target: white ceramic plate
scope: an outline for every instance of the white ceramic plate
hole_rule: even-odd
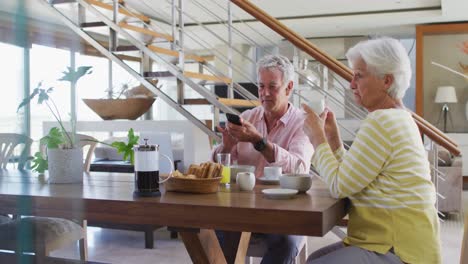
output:
[[[259,177],[258,180],[260,180],[261,183],[267,185],[279,185],[280,183],[279,179],[268,179],[262,176],[263,177]]]
[[[266,195],[267,198],[274,199],[289,199],[291,198],[298,193],[298,190],[290,189],[283,189],[277,188],[275,189],[266,189],[262,190],[262,193]]]

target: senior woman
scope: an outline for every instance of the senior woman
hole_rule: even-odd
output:
[[[434,186],[431,181],[429,164],[418,129],[409,112],[404,109],[402,98],[410,83],[411,71],[409,59],[404,48],[396,39],[380,38],[359,43],[348,51],[346,55],[354,72],[354,76],[350,85],[357,103],[367,109],[369,113],[362,124],[350,149],[346,153],[342,145],[334,114],[327,109],[319,117],[309,107],[303,105],[307,117],[304,124],[304,129],[315,149],[312,162],[329,188],[333,196],[339,198],[349,197],[351,203],[348,226],[348,234],[344,241],[322,248],[309,256],[307,263],[440,263],[439,225],[435,203],[436,195]]]

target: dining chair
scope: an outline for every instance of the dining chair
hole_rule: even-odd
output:
[[[27,216],[25,217],[20,217],[15,220],[8,221],[0,224],[0,237],[3,237],[0,241],[0,249],[24,253],[31,252],[35,253],[37,258],[44,258],[50,255],[50,252],[71,244],[83,238],[83,228],[79,225],[67,219],[44,217],[33,217]],[[80,253],[80,260],[86,260],[84,255]]]
[[[31,145],[33,141],[32,139],[25,135],[13,133],[0,133],[0,168],[5,169],[10,160],[14,153],[15,148],[21,145],[24,146],[22,151],[18,159],[18,169],[23,169],[26,161],[27,161],[27,150]]]
[[[10,250],[21,252],[33,252],[40,257],[48,256],[51,251],[61,248],[77,241],[79,242],[79,250],[80,260],[87,260],[87,239],[86,230],[87,224],[86,220],[77,220],[73,221],[68,219],[45,217],[38,217],[20,216],[15,220],[4,224],[0,224],[0,237],[9,238],[0,241],[0,248]],[[84,171],[89,172],[92,155],[96,146],[97,140],[93,137],[77,133],[76,137],[79,147],[84,148],[88,147],[84,161]],[[42,153],[46,153],[46,147],[41,144],[40,149]]]
[[[97,139],[91,136],[86,135],[82,134],[76,134],[76,139],[78,143],[79,147],[80,146],[84,152],[86,147],[87,149],[84,161],[84,172],[90,172],[90,166],[92,161],[92,157],[95,149],[98,142]]]
[[[245,263],[248,264],[252,264],[253,258],[254,257],[262,258],[266,252],[267,250],[267,246],[264,240],[260,239],[258,240],[251,240],[248,247],[246,255]],[[307,247],[307,236],[303,236],[303,238],[300,245],[300,250],[298,254],[295,259],[294,263],[299,264],[305,264],[308,256]]]

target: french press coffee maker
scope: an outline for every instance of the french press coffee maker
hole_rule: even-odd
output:
[[[148,139],[144,139],[145,142],[144,145],[137,145],[133,147],[135,162],[134,166],[135,176],[135,186],[134,195],[140,197],[152,197],[161,195],[159,188],[159,184],[164,182],[168,180],[174,169],[173,165],[173,161],[166,155],[159,153],[159,145],[148,145]],[[170,162],[171,166],[171,172],[168,177],[164,180],[160,181],[159,168],[159,157],[162,156]]]

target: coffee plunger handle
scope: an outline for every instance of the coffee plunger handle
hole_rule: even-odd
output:
[[[163,183],[170,179],[172,177],[174,169],[174,164],[170,157],[166,155],[160,153],[159,155],[162,156],[167,159],[170,163],[171,170],[168,177],[165,179],[161,181],[159,181],[159,184]]]

